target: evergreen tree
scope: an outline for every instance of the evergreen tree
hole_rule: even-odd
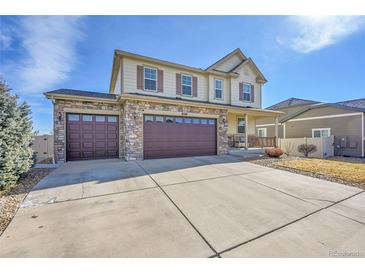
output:
[[[18,104],[18,97],[11,95],[10,88],[6,85],[4,81],[0,79],[0,189],[9,184],[16,183],[20,176],[22,174],[28,171],[32,164],[32,150],[30,146],[32,139],[32,123],[30,115],[31,113],[29,105],[25,103]]]

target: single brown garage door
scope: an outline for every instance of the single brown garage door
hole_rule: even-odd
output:
[[[116,158],[118,157],[118,116],[102,115],[80,114],[67,114],[66,133],[67,131],[67,160],[70,161],[74,160]]]
[[[216,120],[214,119],[187,117],[161,116],[154,115],[144,115],[144,158],[147,159],[157,158],[178,157],[193,156],[212,155],[216,155]]]

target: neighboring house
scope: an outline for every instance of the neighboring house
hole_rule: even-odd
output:
[[[255,135],[256,119],[264,117],[277,117],[281,112],[262,109],[262,87],[267,81],[251,58],[247,58],[240,49],[236,49],[206,69],[196,68],[118,50],[115,49],[109,94],[67,89],[62,89],[46,92],[46,97],[53,100],[54,108],[54,126],[55,158],[56,162],[75,160],[118,157],[130,160],[154,158],[223,154],[228,153],[228,134],[243,134],[248,145],[248,135]]]
[[[334,136],[334,149],[335,155],[351,156],[360,157],[364,157],[365,135],[364,131],[365,125],[364,117],[365,109],[365,99],[359,99],[333,103],[321,103],[313,101],[294,98],[289,99],[267,108],[273,110],[279,110],[286,113],[280,116],[279,121],[279,137],[284,138],[289,138],[310,137],[314,138],[319,137]],[[260,119],[256,121],[256,131],[262,135],[269,136],[273,136],[273,118],[269,119]]]

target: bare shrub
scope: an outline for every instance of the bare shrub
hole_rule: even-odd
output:
[[[310,144],[302,144],[298,146],[298,152],[303,154],[305,156],[303,157],[308,157],[308,155],[317,151],[317,149],[316,145]]]

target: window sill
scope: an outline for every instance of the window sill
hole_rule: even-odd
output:
[[[149,92],[156,92],[157,94],[157,90],[156,90],[142,89],[144,90],[142,91]]]

